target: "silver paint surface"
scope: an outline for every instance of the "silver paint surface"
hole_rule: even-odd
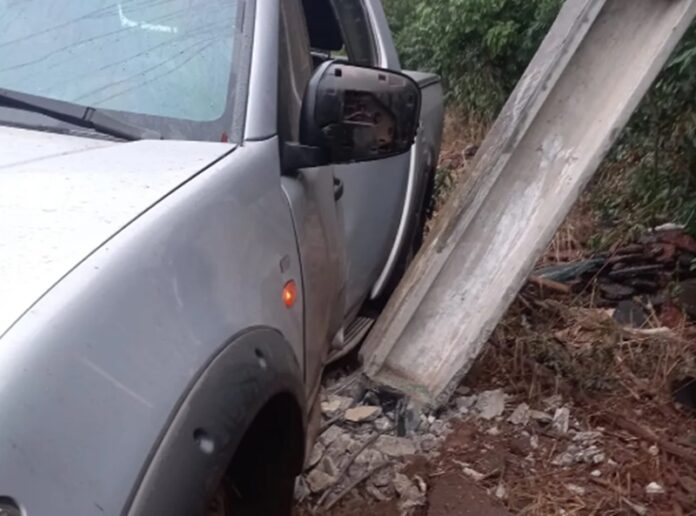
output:
[[[397,262],[406,244],[406,237],[413,224],[418,224],[416,217],[419,206],[414,203],[422,202],[422,197],[426,188],[430,173],[434,171],[439,153],[443,126],[442,121],[444,116],[443,95],[442,85],[439,77],[431,74],[425,74],[417,72],[405,71],[409,75],[421,85],[423,95],[422,100],[419,130],[417,138],[411,150],[409,166],[408,185],[398,230],[387,262],[373,287],[370,295],[371,299],[375,299],[382,295]]]
[[[392,249],[403,212],[409,169],[409,155],[379,162],[313,170],[292,178],[282,178],[277,130],[278,22],[278,0],[258,0],[244,142],[237,148],[229,144],[167,141],[113,142],[0,127],[0,433],[0,494],[16,497],[29,516],[122,514],[183,396],[229,340],[251,328],[267,327],[282,335],[301,365],[308,391],[318,378],[331,335],[349,322],[383,270]],[[384,64],[395,70],[400,66],[379,0],[365,0]],[[301,285],[297,302],[290,310],[281,301],[282,286],[291,279]],[[345,194],[337,204],[333,198],[333,171],[345,181]],[[435,126],[442,122],[429,117],[428,124]]]
[[[277,139],[242,146],[162,199],[80,263],[4,335],[0,343],[0,491],[17,499],[29,515],[67,514],[74,516],[121,513],[181,397],[214,356],[231,338],[250,327],[276,328],[302,363],[302,291],[294,309],[285,308],[280,294],[286,281],[301,278],[291,215],[280,185]],[[290,266],[282,273],[280,262],[288,256]]]
[[[166,194],[207,166],[211,162],[232,150],[233,146],[222,144],[165,141],[111,142],[0,126],[0,270],[0,335],[50,287],[107,239]]]

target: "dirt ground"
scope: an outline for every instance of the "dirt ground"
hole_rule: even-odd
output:
[[[573,284],[572,290],[552,284],[550,289],[530,281],[492,336],[483,355],[460,387],[450,406],[430,417],[443,419],[452,429],[438,445],[437,453],[412,457],[402,473],[422,487],[423,504],[404,510],[400,494],[381,502],[359,483],[327,512],[305,503],[303,514],[362,515],[413,515],[417,516],[526,514],[533,515],[696,515],[696,327],[686,311],[694,312],[680,285],[693,285],[696,269],[679,269],[677,255],[664,239],[696,251],[696,239],[666,232],[667,237],[650,237],[641,249],[643,260],[661,260],[666,245],[670,265],[662,268],[650,294],[639,294],[621,302],[604,299],[601,289],[614,293],[616,283],[608,291],[597,275]],[[464,407],[468,400],[489,392],[504,393],[504,406],[491,419]],[[559,263],[558,255],[570,255],[567,233],[561,231],[558,238],[566,238],[566,249],[559,254],[560,243],[553,243],[540,265]],[[611,255],[604,260],[630,280],[621,260]],[[637,321],[623,313],[626,305],[641,314]],[[637,270],[655,273],[654,268],[640,264]],[[625,261],[635,262],[639,253],[633,253]],[[696,255],[687,254],[691,264],[696,263]],[[629,242],[627,250],[636,251],[637,245]],[[604,272],[609,279],[619,276]]]
[[[430,417],[446,420],[449,429],[433,453],[421,453],[408,459],[402,472],[423,493],[422,504],[404,509],[400,492],[388,499],[368,488],[370,473],[344,493],[328,511],[311,495],[299,505],[297,515],[328,514],[339,516],[378,515],[382,516],[567,515],[696,515],[696,292],[696,239],[674,232],[666,241],[649,237],[638,250],[633,241],[618,242],[600,271],[562,285],[531,281],[517,298],[448,407]],[[485,126],[449,116],[446,142],[442,153],[435,214],[441,206],[447,190],[461,178],[476,151],[475,144],[485,133]],[[558,232],[538,267],[568,264],[594,257],[586,246],[595,226],[592,213],[581,202]],[[504,392],[504,411],[487,419],[468,406],[467,399],[496,390]],[[631,274],[632,267],[646,267],[655,269],[648,276]],[[692,299],[685,299],[679,288],[691,281]],[[628,286],[633,294],[610,299]]]
[[[670,379],[681,377],[685,366],[680,360],[693,361],[696,341],[692,328],[684,326],[673,334],[625,337],[619,327],[594,334],[594,346],[612,345],[613,352],[593,347],[568,357],[565,348],[553,335],[572,327],[579,336],[590,323],[577,319],[577,312],[552,299],[531,298],[524,294],[495,333],[484,356],[465,381],[462,392],[480,392],[501,387],[507,395],[504,416],[488,422],[471,414],[453,420],[453,430],[441,445],[439,459],[412,458],[404,473],[411,478],[422,478],[427,488],[426,505],[407,512],[399,510],[399,498],[382,503],[357,489],[340,504],[324,515],[390,515],[413,514],[419,516],[529,514],[533,515],[578,514],[588,515],[651,514],[696,515],[696,417],[691,408],[674,403]],[[568,408],[570,432],[559,431],[550,420],[532,420],[522,425],[510,423],[509,416],[520,403],[552,413],[560,407]],[[584,445],[586,450],[597,444],[599,450],[593,459],[575,457],[560,465],[558,459],[587,433],[598,434]]]

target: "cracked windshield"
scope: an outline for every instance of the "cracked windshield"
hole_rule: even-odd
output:
[[[178,119],[195,122],[212,122],[228,113],[235,79],[235,58],[240,29],[240,0],[124,0],[120,2],[100,0],[64,0],[48,2],[44,0],[0,0],[0,87],[31,94],[120,112]]]

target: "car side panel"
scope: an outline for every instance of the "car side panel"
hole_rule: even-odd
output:
[[[404,208],[409,177],[409,154],[368,162],[335,166],[336,175],[345,186],[341,203],[344,208],[344,226],[347,262],[346,303],[345,317],[348,321],[353,318],[368,296],[384,269],[393,247]],[[369,23],[369,27],[377,48],[376,66],[397,71],[401,69],[398,57],[380,0],[362,0]]]
[[[442,80],[438,75],[414,71],[403,71],[419,84],[422,94],[420,122],[423,138],[424,150],[421,160],[425,168],[431,169],[436,166],[440,148],[443,129],[444,109]]]
[[[298,363],[303,364],[302,291],[294,308],[286,309],[280,296],[284,283],[292,278],[301,284],[299,260],[288,203],[280,187],[278,141],[274,139],[246,144],[178,189],[115,236],[60,282],[4,336],[0,345],[0,494],[16,498],[30,516],[116,514],[121,513],[182,398],[229,339],[250,327],[272,327],[288,342]]]
[[[422,93],[422,100],[418,134],[410,153],[409,183],[405,204],[395,242],[388,261],[372,291],[371,298],[378,299],[382,296],[391,294],[390,287],[394,285],[394,279],[398,280],[403,272],[399,267],[399,260],[402,255],[413,251],[422,241],[422,236],[417,233],[422,230],[428,216],[427,211],[435,185],[435,177],[442,135],[444,111],[441,80],[438,76],[431,74],[423,74],[416,72],[405,72],[418,82]]]
[[[344,184],[344,194],[341,200],[343,208],[347,263],[346,314],[347,318],[351,318],[366,299],[384,267],[394,243],[405,201],[409,171],[409,153],[398,156],[375,161],[336,166],[335,171],[336,175]]]
[[[344,313],[345,285],[345,246],[341,229],[341,211],[334,199],[333,173],[329,166],[298,171],[297,175],[282,178],[282,184],[292,210],[299,250],[302,262],[305,311],[305,369],[306,391],[308,398],[313,398],[317,391],[331,341],[337,334],[342,326]]]

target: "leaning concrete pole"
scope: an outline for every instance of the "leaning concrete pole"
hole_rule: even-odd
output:
[[[444,403],[475,360],[493,330],[523,284],[534,265],[603,159],[696,15],[696,0],[566,0],[562,11],[480,149],[471,178],[459,187],[440,216],[440,221],[369,336],[362,352],[366,374],[377,382],[400,390],[431,407]]]

